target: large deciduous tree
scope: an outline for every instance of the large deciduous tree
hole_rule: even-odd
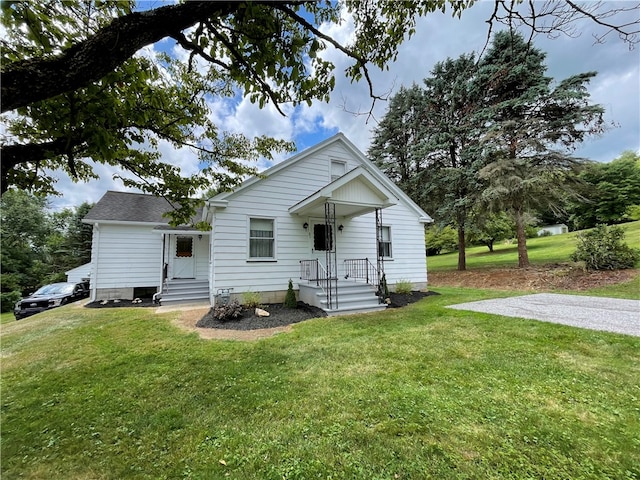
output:
[[[521,35],[506,31],[496,34],[491,45],[481,63],[478,74],[478,82],[484,92],[484,102],[486,106],[483,110],[485,129],[481,143],[489,162],[480,172],[480,177],[488,183],[482,197],[492,210],[509,212],[514,218],[518,243],[518,267],[527,267],[529,263],[526,245],[524,214],[535,208],[553,207],[561,203],[565,195],[573,193],[580,164],[584,161],[571,155],[574,146],[590,135],[601,133],[604,127],[602,106],[590,104],[587,85],[596,72],[579,74],[561,81],[554,86],[551,78],[546,76],[545,54],[527,43]]]
[[[354,80],[366,79],[375,98],[367,69],[372,65],[382,68],[396,55],[398,45],[414,30],[416,17],[450,4],[454,13],[462,11],[471,1],[425,0],[398,4],[371,1],[317,2],[291,0],[275,2],[192,1],[135,12],[133,2],[3,2],[3,21],[7,32],[2,51],[2,111],[14,111],[6,118],[8,135],[2,146],[2,192],[10,186],[55,194],[54,172],[61,171],[80,181],[95,177],[94,163],[105,163],[120,169],[124,184],[164,196],[179,209],[172,214],[174,223],[189,221],[197,202],[186,201],[211,187],[221,190],[230,188],[241,178],[256,171],[246,162],[294,148],[290,143],[269,138],[250,139],[220,131],[213,121],[207,98],[245,95],[262,106],[271,102],[280,112],[283,104],[311,103],[314,99],[327,100],[334,85],[333,63],[322,59],[321,52],[332,45],[354,61],[345,73]],[[198,173],[186,178],[177,166],[160,158],[158,146],[161,141],[198,152],[202,167]],[[323,22],[338,23],[345,7],[354,17],[355,37],[352,44],[342,45],[319,30]],[[154,57],[135,54],[143,47],[169,37],[188,53],[188,60],[181,62],[165,54]]]
[[[579,176],[584,183],[581,190],[586,200],[578,202],[573,201],[569,207],[570,213],[570,219],[574,226],[581,229],[593,227],[600,223],[611,224],[630,220],[629,215],[632,208],[640,206],[640,154],[630,151],[626,151],[609,163],[590,162]]]
[[[55,175],[62,171],[78,181],[95,177],[95,163],[109,164],[121,170],[125,183],[168,198],[178,208],[172,222],[188,221],[196,204],[187,200],[198,191],[228,188],[241,177],[254,171],[244,162],[293,148],[289,143],[268,138],[249,139],[220,131],[212,120],[206,96],[246,96],[262,105],[269,102],[279,108],[286,103],[309,103],[314,99],[327,100],[334,85],[334,65],[321,56],[328,47],[334,47],[353,60],[345,74],[354,81],[366,80],[373,100],[377,98],[369,74],[369,67],[387,68],[396,56],[398,45],[414,31],[417,17],[439,9],[458,14],[473,4],[473,0],[416,0],[400,2],[381,0],[305,1],[189,1],[138,11],[133,1],[89,1],[2,2],[2,19],[6,34],[2,40],[1,79],[2,110],[7,128],[2,143],[2,193],[11,185],[43,193],[55,193]],[[602,25],[604,36],[615,31],[632,45],[636,42],[637,21],[624,24],[606,21],[611,10],[581,6],[560,0],[542,3],[497,2],[489,23],[517,23],[548,34],[568,30],[576,18],[588,17]],[[200,155],[203,171],[186,179],[178,167],[159,157],[159,142],[192,149]],[[165,38],[173,39],[188,59],[181,62],[169,57],[149,58],[136,52]],[[324,33],[320,25],[340,22],[344,13],[352,16],[355,32],[349,44],[342,44]],[[633,10],[634,6],[624,6],[617,11]]]

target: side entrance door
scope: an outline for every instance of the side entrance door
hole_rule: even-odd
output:
[[[178,279],[185,278],[195,278],[195,258],[193,236],[179,236],[174,236],[173,249],[173,273],[172,277]]]

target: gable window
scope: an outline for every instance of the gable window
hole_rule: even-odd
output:
[[[189,236],[178,236],[176,240],[176,258],[190,257],[194,256],[193,255],[193,238]]]
[[[342,176],[346,173],[346,163],[342,161],[331,160],[331,172],[330,176],[332,181],[334,181]]]
[[[274,251],[275,252],[274,219],[254,218],[250,218],[249,223],[249,257],[253,259],[275,259]]]
[[[392,252],[391,229],[389,226],[381,226],[381,239],[378,246],[379,252],[379,256],[390,258],[392,257]]]
[[[314,224],[314,251],[333,251],[333,243],[332,226],[323,224]]]

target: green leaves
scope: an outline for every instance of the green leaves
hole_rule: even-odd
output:
[[[7,117],[9,144],[3,145],[2,191],[10,185],[43,193],[55,193],[55,176],[43,172],[62,171],[78,182],[95,177],[93,163],[107,163],[125,171],[121,176],[125,184],[180,201],[180,211],[173,220],[185,221],[194,208],[184,206],[191,195],[202,190],[232,188],[242,177],[255,171],[247,162],[293,148],[289,143],[270,139],[249,140],[239,135],[228,135],[212,123],[207,98],[244,95],[262,108],[271,103],[282,113],[282,105],[327,101],[335,85],[334,64],[323,56],[327,47],[335,48],[354,61],[346,73],[354,81],[367,80],[372,98],[376,98],[367,69],[373,66],[384,69],[396,57],[398,45],[415,31],[415,17],[450,6],[455,15],[473,2],[440,0],[389,2],[366,0],[335,2],[274,2],[270,3],[234,2],[186,2],[133,13],[134,2],[96,0],[83,2],[4,2],[2,20],[8,35],[2,48],[3,95],[18,115]],[[196,152],[203,166],[199,172],[187,180],[179,177],[183,174],[176,166],[163,163],[158,148],[164,142]],[[173,37],[189,56],[182,62],[162,53],[155,58],[131,55],[137,50],[164,37]],[[355,35],[352,45],[343,45],[323,32],[326,24],[341,22],[345,11],[354,17]],[[36,86],[30,73],[39,74]],[[95,58],[105,58],[101,65],[95,64]]]

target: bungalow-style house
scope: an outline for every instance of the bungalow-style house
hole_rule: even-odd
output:
[[[425,289],[427,282],[424,233],[424,224],[431,221],[430,217],[391,181],[343,135],[339,133],[246,181],[233,191],[222,193],[208,200],[195,219],[212,225],[210,231],[196,230],[190,227],[171,228],[162,214],[171,208],[165,199],[149,195],[108,191],[85,217],[84,222],[93,224],[91,279],[91,300],[130,299],[152,293],[161,304],[204,302],[213,305],[235,297],[241,300],[243,292],[260,293],[262,303],[283,302],[290,278],[301,301],[324,308],[330,315],[384,308],[385,285],[392,292],[397,281],[411,282],[414,289]]]

